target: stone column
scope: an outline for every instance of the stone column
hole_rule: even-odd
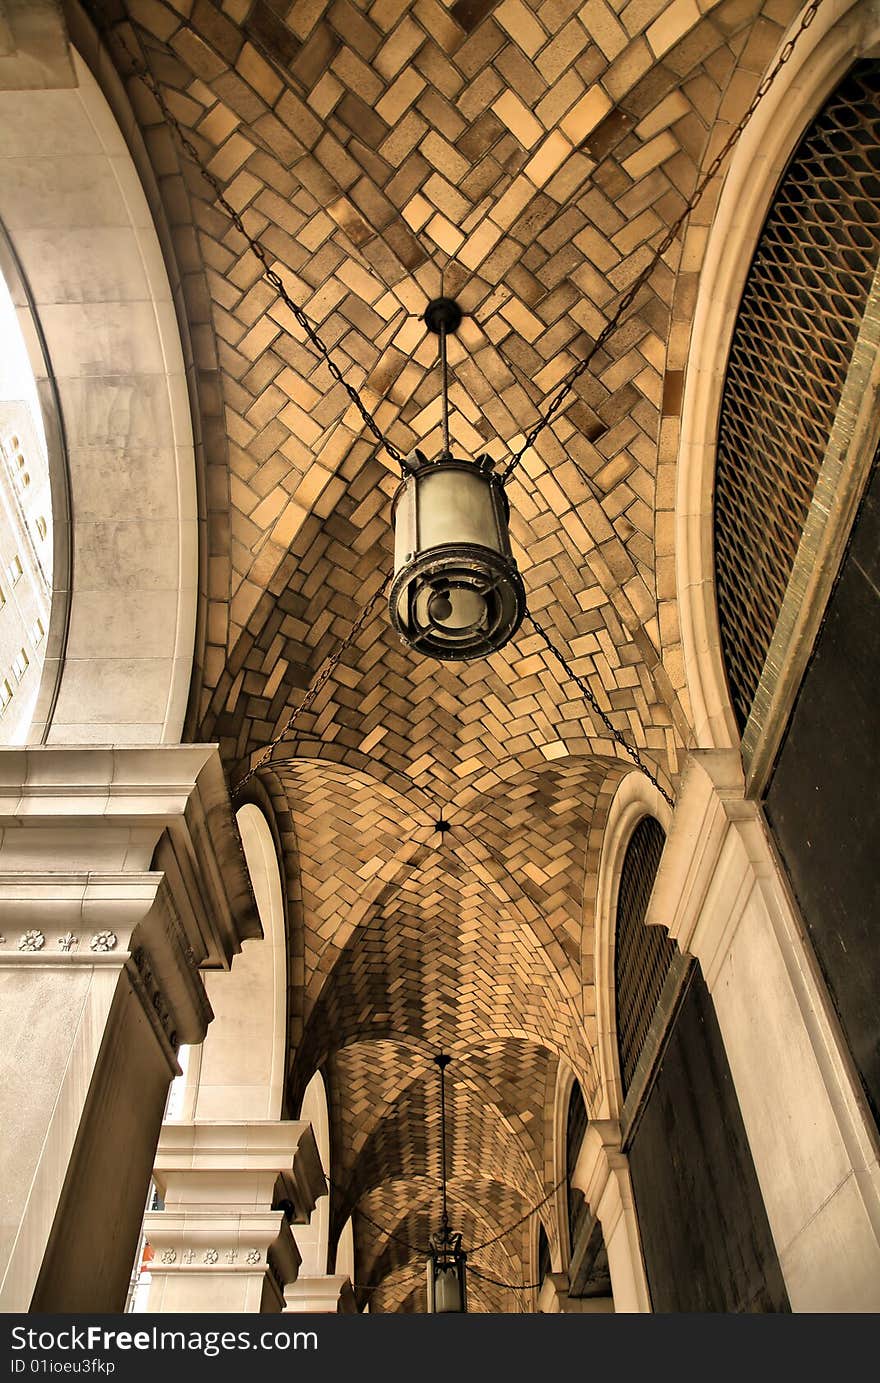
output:
[[[285,1287],[296,1278],[300,1257],[289,1223],[306,1223],[318,1199],[327,1189],[310,1124],[299,1121],[252,1121],[232,1123],[214,1122],[167,1123],[163,1127],[153,1172],[165,1209],[147,1214],[143,1228],[154,1251],[148,1309],[156,1313],[181,1312],[239,1313],[278,1312],[285,1309]]]
[[[298,1277],[296,1281],[286,1287],[284,1293],[284,1312],[292,1314],[356,1314],[357,1310],[351,1280],[345,1275]]]
[[[601,1223],[608,1260],[613,1296],[613,1308],[616,1313],[648,1313],[652,1309],[643,1260],[627,1159],[621,1148],[619,1123],[612,1120],[593,1120],[589,1124],[583,1140],[572,1180],[575,1187],[582,1191],[591,1209]]]
[[[698,958],[713,1000],[791,1306],[794,1311],[880,1311],[880,1177],[876,1132],[869,1117],[823,982],[777,859],[759,805],[745,799],[740,756],[736,751],[703,751],[691,753],[646,919],[649,924],[664,925],[682,949]]]
[[[0,1114],[4,1129],[0,1168],[0,1311],[115,1312],[123,1309],[166,1096],[180,1043],[202,1041],[211,1013],[198,970],[201,965],[228,966],[243,937],[259,934],[216,746],[165,746],[150,749],[36,748],[0,751]]]

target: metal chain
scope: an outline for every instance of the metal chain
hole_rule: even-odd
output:
[[[567,1178],[563,1177],[543,1199],[533,1206],[516,1222],[494,1237],[475,1246],[468,1251],[469,1270],[478,1271],[472,1265],[473,1255],[496,1243],[527,1221],[564,1185]],[[374,1230],[413,1253],[428,1255],[428,1249],[414,1244],[375,1220],[359,1207],[354,1205],[351,1212],[369,1224]],[[335,1190],[345,1198],[347,1190],[324,1174],[329,1188]],[[532,1284],[538,1287],[542,1284]]]
[[[244,238],[261,265],[263,276],[288,308],[326,365],[333,379],[341,385],[358,411],[365,425],[378,443],[403,471],[408,469],[407,458],[383,434],[355,388],[346,381],[341,371],[332,358],[329,349],[305,313],[290,297],[278,272],[270,266],[270,253],[258,238],[245,228],[241,215],[227,199],[221,182],[208,168],[178,119],[169,107],[158,82],[148,67],[133,54],[124,37],[116,35],[130,61],[133,75],[148,89],[156,101],[165,120],[174,131],[182,147],[214,192],[216,200],[236,229]]]
[[[563,669],[568,677],[578,686],[593,712],[597,715],[614,740],[635,763],[657,789],[670,808],[674,809],[675,803],[667,791],[662,787],[654,773],[648,768],[638,750],[628,742],[599,705],[595,695],[586,680],[576,673],[562,651],[553,641],[545,629],[534,617],[527,609],[525,619],[542,639],[548,650]]]
[[[502,483],[506,484],[540,434],[552,421],[576,383],[617,328],[624,316],[693,211],[729,153],[736,144],[752,118],[760,102],[791,57],[799,37],[812,24],[823,0],[811,0],[801,19],[796,33],[785,43],[775,64],[759,85],[749,106],[701,178],[694,193],[682,212],[665,234],[646,265],[620,300],[613,314],[585,356],[565,376],[555,396],[526,436],[522,445],[500,474]]]
[[[567,1177],[562,1177],[539,1202],[528,1211],[518,1220],[490,1239],[474,1246],[469,1252],[469,1257],[491,1245],[493,1245],[519,1227],[524,1223],[554,1196],[559,1189],[565,1184]]]
[[[525,1291],[540,1288],[544,1282],[526,1283],[508,1283],[483,1272],[469,1263],[468,1270],[474,1277],[500,1288],[515,1291]]]
[[[351,628],[334,653],[325,660],[302,700],[294,709],[283,728],[268,742],[261,756],[232,788],[233,795],[238,795],[271,757],[275,748],[289,733],[297,719],[309,709],[320,692],[329,680],[343,655],[354,642],[368,621],[377,602],[384,596],[391,578],[387,578],[363,608]]]

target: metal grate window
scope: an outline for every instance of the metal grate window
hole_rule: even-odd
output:
[[[715,574],[721,641],[734,709],[741,729],[746,723],[788,583],[880,251],[880,62],[867,60],[855,65],[806,133],[783,175],[750,268],[733,336],[720,416],[715,497]]]
[[[644,921],[666,837],[662,827],[653,817],[644,817],[637,825],[629,842],[622,866],[618,896],[615,957],[615,976],[618,1046],[624,1097],[629,1089],[666,978],[677,948],[661,927],[647,927]]]

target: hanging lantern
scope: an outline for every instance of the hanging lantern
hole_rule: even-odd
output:
[[[508,541],[508,503],[499,478],[492,473],[488,457],[473,463],[443,457],[434,463],[424,461],[406,478],[396,496],[392,512],[395,526],[395,574],[389,598],[391,621],[403,641],[419,651],[443,660],[468,660],[484,656],[505,645],[519,627],[525,608],[525,591]]]
[[[446,1180],[445,1070],[452,1059],[443,1053],[434,1058],[440,1072],[441,1152],[441,1226],[439,1232],[431,1237],[427,1261],[427,1309],[428,1313],[467,1312],[466,1271],[466,1253],[461,1249],[462,1235],[451,1231],[448,1222]]]
[[[403,641],[415,649],[442,660],[471,660],[503,647],[518,629],[525,610],[525,593],[508,538],[509,507],[501,478],[493,473],[493,460],[483,455],[473,462],[454,458],[449,449],[446,335],[458,327],[462,315],[455,301],[441,298],[430,304],[425,314],[426,325],[439,335],[442,370],[444,452],[432,463],[417,450],[394,500],[392,513],[395,530],[395,573],[389,596],[391,622]]]
[[[446,1228],[432,1238],[427,1263],[428,1313],[467,1312],[466,1279],[466,1254],[461,1248],[461,1235],[452,1233]]]

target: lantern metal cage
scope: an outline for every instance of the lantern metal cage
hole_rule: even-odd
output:
[[[466,1254],[461,1248],[462,1234],[449,1231],[448,1225],[444,1225],[439,1233],[432,1236],[427,1263],[428,1313],[467,1313]]]
[[[432,463],[416,452],[417,463],[396,494],[392,510],[395,532],[395,573],[389,596],[391,622],[402,640],[415,649],[443,660],[468,660],[481,657],[503,646],[517,630],[525,610],[525,591],[508,539],[509,506],[499,477],[493,473],[491,459],[481,456],[475,463],[444,456]]]
[[[392,513],[395,532],[395,568],[389,599],[390,620],[402,641],[420,652],[444,660],[469,660],[484,656],[504,646],[518,629],[526,608],[525,590],[512,552],[508,533],[509,507],[501,476],[494,473],[494,462],[485,454],[472,461],[454,458],[449,449],[447,335],[461,324],[461,311],[453,300],[442,298],[430,303],[424,319],[429,329],[439,334],[442,371],[443,451],[432,463],[417,449],[409,459],[402,483],[393,500]]]

